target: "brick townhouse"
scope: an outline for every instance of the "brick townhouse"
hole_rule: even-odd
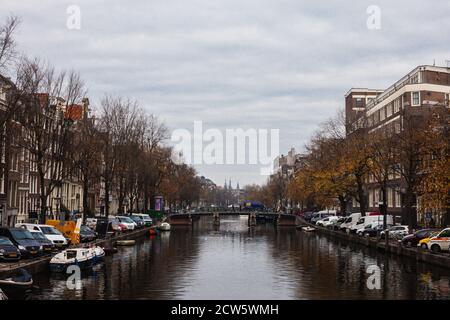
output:
[[[450,68],[424,65],[417,67],[385,90],[361,88],[351,88],[345,96],[346,128],[347,136],[360,129],[368,130],[369,134],[379,129],[388,127],[399,134],[405,127],[404,120],[405,115],[413,114],[417,116],[423,115],[432,108],[440,106],[448,108],[450,91]],[[392,173],[390,177],[390,185],[387,193],[388,213],[397,216],[399,221],[404,220],[402,205],[402,182],[398,174]],[[378,210],[378,203],[381,199],[380,190],[370,174],[366,181],[367,200],[369,210]],[[358,204],[353,200],[352,211],[359,211]],[[419,213],[417,220],[423,224],[424,216]],[[438,214],[434,218],[438,223],[442,216]]]
[[[12,226],[16,223],[35,220],[40,209],[40,181],[37,171],[36,160],[31,153],[19,143],[25,129],[13,116],[7,121],[2,121],[3,126],[0,132],[0,148],[1,152],[0,171],[0,225]],[[76,212],[83,208],[82,186],[76,174],[63,181],[63,182],[53,190],[47,201],[47,213],[53,213],[53,217],[57,218],[56,214],[65,211]],[[56,112],[46,115],[53,120],[61,116],[68,120],[79,121],[87,110],[89,102],[86,98],[81,105],[73,105],[66,107],[63,100],[59,98],[53,99],[46,94],[38,94],[43,103],[47,103],[50,98],[54,104]],[[14,89],[14,84],[7,78],[0,75],[0,119],[5,120],[8,112],[7,103],[8,92]],[[44,177],[46,186],[50,178],[49,173]]]

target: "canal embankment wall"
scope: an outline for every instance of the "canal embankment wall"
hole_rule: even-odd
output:
[[[450,253],[433,253],[430,251],[417,248],[406,247],[399,244],[398,241],[390,239],[383,239],[362,237],[357,235],[344,233],[344,232],[329,229],[311,224],[302,219],[299,219],[302,225],[314,227],[317,233],[325,235],[331,238],[338,239],[354,243],[375,249],[380,252],[408,257],[414,259],[419,262],[423,262],[446,268],[450,268]]]

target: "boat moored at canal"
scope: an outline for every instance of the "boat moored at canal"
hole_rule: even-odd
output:
[[[32,288],[33,284],[33,278],[25,269],[21,268],[16,270],[13,274],[5,278],[0,279],[0,292],[2,291],[9,296],[15,295],[16,294],[20,294]]]
[[[170,224],[166,222],[162,222],[159,227],[159,230],[162,231],[170,231],[171,227],[171,225]]]
[[[80,269],[87,269],[93,266],[96,255],[95,251],[93,249],[79,248],[65,250],[59,253],[52,258],[49,263],[50,271],[55,272],[65,272],[70,265],[76,265],[80,267]]]

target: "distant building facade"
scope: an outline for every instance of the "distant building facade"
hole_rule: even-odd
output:
[[[367,130],[370,134],[382,128],[398,133],[402,132],[405,128],[404,120],[405,116],[413,114],[419,117],[427,113],[433,107],[449,107],[450,83],[450,68],[424,65],[417,67],[385,90],[352,88],[345,96],[346,131],[348,136],[359,129]],[[388,213],[398,216],[402,223],[406,221],[403,210],[403,184],[400,175],[394,172],[390,175],[389,186],[387,192]],[[377,211],[382,198],[380,190],[373,176],[369,175],[366,180],[365,188],[368,210]],[[437,223],[442,222],[442,214],[435,213],[434,219]],[[359,211],[359,204],[354,200],[352,204],[352,211]],[[419,214],[418,219],[421,224],[425,219],[424,214]],[[420,204],[416,203],[415,208]]]

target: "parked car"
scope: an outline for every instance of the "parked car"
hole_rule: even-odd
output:
[[[330,222],[327,226],[327,228],[334,230],[338,230],[340,229],[340,225],[346,221],[347,217],[340,217],[336,220],[334,220]]]
[[[383,229],[383,224],[372,224],[365,228],[362,234],[362,236],[367,237],[374,237],[378,235],[384,228]]]
[[[19,249],[6,237],[4,236],[0,236],[0,261],[17,261],[21,258],[21,254]]]
[[[442,252],[440,251],[448,252],[450,248],[450,228],[446,228],[438,233],[437,235],[431,238],[430,239],[428,244],[429,248],[432,252]]]
[[[115,231],[113,226],[113,222],[108,219],[104,218],[105,219],[98,219],[97,222],[96,220],[95,231],[98,237],[104,237],[112,235],[114,235]],[[118,222],[115,223],[118,224]]]
[[[116,218],[119,223],[123,225],[130,231],[134,230],[137,226],[137,225],[133,220],[126,216],[116,216]]]
[[[115,218],[109,218],[108,220],[111,224],[112,231],[116,234],[116,233],[120,233],[127,230],[126,226],[122,224]]]
[[[20,251],[22,257],[26,258],[35,257],[39,255],[41,251],[40,250],[40,244],[37,242],[29,231],[23,228],[8,228],[2,227],[0,230],[0,235],[8,238]]]
[[[128,217],[135,222],[137,228],[141,228],[145,227],[145,223],[142,217],[137,215],[136,215],[133,214]]]
[[[331,210],[329,211],[323,211],[315,212],[312,217],[310,221],[312,224],[316,224],[317,221],[324,219],[330,216],[336,215],[336,211],[335,210]]]
[[[335,216],[330,216],[316,222],[316,226],[317,225],[321,226],[326,227],[333,222],[338,220],[341,217]]]
[[[421,239],[417,245],[419,247],[426,250],[427,249],[428,249],[429,240],[433,237],[435,237],[439,232],[440,231],[435,231],[429,235],[429,237]]]
[[[49,240],[39,231],[30,231],[30,232],[35,240],[40,244],[41,253],[44,254],[51,254],[54,250],[55,252],[56,246],[52,243],[53,242]]]
[[[387,230],[389,233],[389,237],[395,239],[401,238],[405,236],[409,233],[409,227],[406,225],[395,225],[385,230],[381,231],[380,235],[384,240],[385,236]]]
[[[305,212],[303,215],[303,218],[307,221],[309,222],[312,219],[315,212],[313,211],[307,211],[309,212]]]
[[[152,226],[153,222],[152,218],[147,214],[134,213],[131,215],[140,216],[144,222],[145,226],[147,227]]]
[[[372,229],[372,224],[367,224],[369,225],[366,225],[362,228],[361,228],[356,231],[356,235],[360,236],[364,236],[364,232],[367,230]],[[376,226],[374,223],[373,227],[375,228]]]
[[[92,229],[85,225],[82,225],[80,228],[80,242],[87,242],[94,241],[97,237],[97,236],[96,232],[92,230]]]
[[[54,226],[42,224],[20,223],[15,225],[18,228],[25,228],[30,231],[39,231],[58,248],[64,248],[68,246],[68,242],[67,240],[61,232],[57,230]]]
[[[436,230],[430,229],[421,229],[423,230],[419,230],[412,234],[407,235],[401,240],[402,245],[409,247],[416,246],[418,245],[419,241],[425,238],[429,238],[429,236]]]

